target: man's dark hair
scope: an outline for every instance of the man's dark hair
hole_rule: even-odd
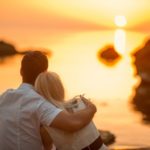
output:
[[[46,56],[46,55],[39,51],[29,51],[31,52],[27,52],[23,58],[21,64],[21,73],[23,80],[23,82],[29,83],[34,85],[36,79],[38,75],[42,72],[46,71],[48,68],[48,60]]]

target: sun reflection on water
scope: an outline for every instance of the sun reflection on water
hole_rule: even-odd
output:
[[[115,32],[114,43],[115,48],[118,53],[122,55],[125,54],[126,50],[126,34],[125,30],[121,29],[117,29]]]

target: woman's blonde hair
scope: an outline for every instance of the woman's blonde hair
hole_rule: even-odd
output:
[[[64,92],[64,88],[60,78],[59,75],[54,72],[44,72],[40,74],[39,75],[36,80],[35,83],[35,88],[39,94],[40,94],[46,99],[55,105],[55,106],[60,107],[61,107],[61,103],[64,101],[64,96],[65,96]]]

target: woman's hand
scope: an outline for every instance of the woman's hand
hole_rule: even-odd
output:
[[[88,99],[86,98],[82,95],[80,95],[81,100],[83,101],[86,106],[87,107],[91,108],[95,113],[97,110],[96,106]]]

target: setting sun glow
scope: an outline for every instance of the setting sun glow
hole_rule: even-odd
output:
[[[115,24],[119,27],[124,27],[127,23],[126,17],[124,16],[116,16],[115,19]]]
[[[36,147],[40,150],[52,149],[50,150],[63,149],[88,149],[100,146],[99,149],[126,150],[150,150],[150,60],[150,0],[0,0],[0,150],[5,150],[18,149],[24,150],[28,147]],[[80,100],[76,96],[85,94],[85,97],[91,101],[97,108],[93,120],[91,131],[87,132],[89,124],[80,131],[68,134],[65,130],[65,119],[59,115],[59,119],[56,114],[59,109],[52,105],[49,100],[43,100],[42,95],[36,94],[35,88],[30,85],[38,74],[39,68],[33,68],[33,72],[28,73],[29,79],[23,79],[26,83],[22,84],[22,77],[20,74],[20,70],[24,56],[29,51],[41,51],[47,55],[48,61],[48,71],[57,73],[56,79],[52,77],[46,85],[44,77],[40,84],[50,88],[45,87],[46,91],[45,96],[52,93],[54,97],[59,96],[67,106],[71,112],[78,111],[79,116],[73,115],[78,121],[72,119],[70,126],[74,126],[74,130],[84,125],[92,117],[92,113],[86,120],[81,113],[80,109],[84,108],[84,104],[80,106]],[[52,122],[56,118],[62,121],[62,127],[55,122],[55,126],[62,128],[62,131],[52,130],[52,135],[53,141],[47,145],[51,133],[44,131],[44,135],[40,135],[40,124],[46,124]],[[99,145],[96,138],[98,134],[94,127],[103,132],[102,135],[108,144],[112,144],[107,147]],[[43,60],[33,59],[33,64],[31,60],[31,66],[35,63],[42,67]],[[56,109],[54,110],[45,110],[49,107]],[[14,97],[15,100],[9,99],[9,95]],[[30,65],[30,62],[26,62],[25,65]],[[63,92],[58,90],[64,87]],[[35,100],[38,103],[33,106]],[[59,87],[61,82],[63,87]],[[34,100],[29,101],[29,97]],[[84,122],[80,122],[82,117]],[[76,127],[75,122],[79,122]],[[48,86],[52,83],[55,85]],[[63,141],[58,140],[64,138]],[[51,143],[53,148],[51,149]]]

